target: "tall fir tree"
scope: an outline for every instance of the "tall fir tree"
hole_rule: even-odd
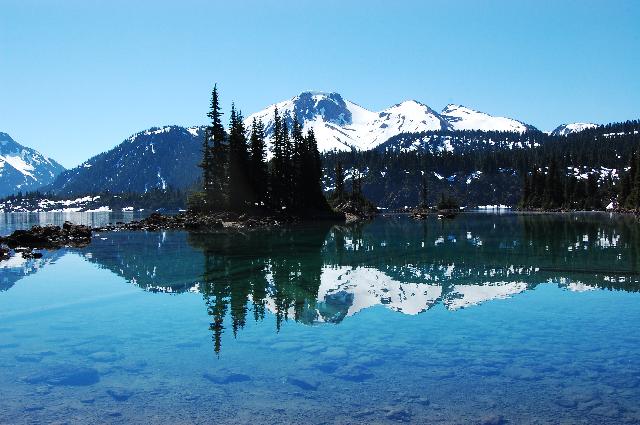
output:
[[[306,160],[303,161],[308,172],[305,182],[305,191],[307,198],[305,207],[320,210],[325,210],[329,209],[328,204],[324,196],[322,185],[322,166],[316,138],[313,129],[309,129],[305,138],[305,154]]]
[[[291,165],[291,180],[290,185],[292,196],[292,205],[294,209],[298,210],[303,208],[306,203],[306,192],[304,176],[305,172],[305,166],[304,161],[306,148],[305,139],[302,132],[302,127],[296,117],[293,118],[291,134],[292,156],[290,161]]]
[[[248,160],[247,143],[242,114],[235,109],[235,105],[232,105],[230,121],[229,142],[229,162],[228,166],[229,174],[229,185],[228,190],[229,208],[234,211],[240,211],[244,209],[250,198],[250,192],[249,183],[247,178]]]
[[[267,184],[268,172],[266,166],[266,147],[264,129],[264,124],[260,121],[253,119],[250,140],[250,179],[254,202],[259,205],[266,205],[267,201],[267,194],[268,182]]]
[[[207,203],[210,210],[223,209],[226,205],[227,177],[226,173],[227,169],[227,163],[226,134],[221,119],[223,114],[220,109],[217,85],[214,85],[211,102],[210,110],[207,115],[211,119],[211,123],[208,127],[207,131],[211,139],[209,146],[210,152],[207,161],[208,165],[207,169],[203,174],[207,175],[210,182],[206,187],[205,192]]]
[[[274,112],[273,135],[273,156],[270,177],[271,188],[270,192],[271,196],[270,202],[272,207],[278,209],[283,206],[283,194],[285,190],[285,184],[284,175],[285,171],[284,144],[282,129],[282,119],[276,106]]]
[[[292,159],[293,149],[286,118],[283,116],[281,128],[282,154],[282,178],[283,182],[282,183],[283,189],[280,194],[283,206],[287,208],[291,208],[293,198],[291,189],[293,182],[293,168]]]
[[[345,177],[342,162],[337,160],[335,167],[335,189],[334,196],[338,201],[342,201],[345,195],[344,192],[344,183]]]

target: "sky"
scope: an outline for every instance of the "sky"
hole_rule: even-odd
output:
[[[0,0],[0,131],[70,167],[111,148],[134,133],[155,126],[204,124],[213,84],[217,82],[225,110],[234,102],[247,115],[306,90],[339,92],[343,97],[372,110],[379,110],[412,98],[439,110],[453,102],[492,114],[515,118],[547,131],[562,123],[580,121],[603,123],[640,118],[640,1],[486,0],[431,1],[323,0],[132,1],[126,0]]]

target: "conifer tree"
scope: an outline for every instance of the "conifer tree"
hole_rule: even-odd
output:
[[[220,110],[217,86],[215,84],[212,93],[211,106],[207,116],[212,120],[207,132],[211,138],[209,144],[210,152],[207,161],[208,166],[207,170],[204,174],[210,179],[210,183],[206,185],[207,192],[205,193],[210,209],[220,209],[224,207],[226,202],[225,194],[227,187],[226,175],[227,161],[227,155],[225,142],[226,134],[220,117],[224,114]]]
[[[307,175],[305,179],[305,192],[307,197],[307,206],[319,209],[328,209],[328,205],[324,196],[322,186],[322,166],[314,131],[310,128],[305,138],[305,154],[306,160],[303,161],[305,165],[305,170],[307,170]]]
[[[281,125],[282,160],[282,189],[280,194],[283,206],[290,209],[292,206],[292,196],[291,189],[293,181],[292,146],[291,140],[287,123],[285,118],[283,117]]]
[[[420,206],[423,208],[428,208],[429,204],[427,201],[427,194],[428,196],[427,189],[427,178],[423,173],[422,178],[422,186],[421,193],[422,201]]]
[[[293,117],[291,136],[292,144],[292,156],[290,161],[292,170],[291,173],[291,181],[290,186],[293,197],[292,202],[294,208],[299,210],[305,206],[307,200],[306,197],[305,165],[304,160],[306,156],[306,152],[305,139],[302,133],[302,127],[296,117]]]
[[[229,208],[235,211],[239,211],[244,209],[246,203],[249,199],[249,185],[247,179],[248,159],[247,144],[242,114],[235,109],[235,105],[232,104],[230,122],[229,145],[229,185],[228,190]]]
[[[264,129],[263,123],[254,119],[252,123],[252,127],[250,139],[250,179],[253,196],[253,201],[261,205],[266,204],[267,198],[267,170],[265,161],[266,159],[266,147]]]
[[[339,201],[342,201],[344,198],[344,179],[345,179],[343,167],[341,161],[337,161],[335,167],[335,193],[334,197]]]
[[[278,209],[283,206],[283,192],[285,187],[284,182],[285,163],[283,142],[282,125],[282,120],[276,107],[274,111],[273,138],[273,156],[270,176],[271,188],[271,199],[270,201],[273,207]]]

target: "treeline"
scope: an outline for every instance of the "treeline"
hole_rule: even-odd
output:
[[[231,211],[239,212],[260,210],[281,211],[297,215],[330,210],[324,197],[321,184],[322,172],[320,157],[315,136],[312,130],[303,135],[302,126],[296,118],[292,117],[293,124],[291,130],[276,108],[274,115],[274,125],[272,131],[273,157],[267,162],[266,133],[262,121],[253,120],[248,138],[244,125],[242,113],[232,106],[228,131],[223,127],[218,90],[214,85],[210,110],[207,115],[211,120],[205,131],[202,149],[202,189],[189,197],[189,208],[200,212]]]
[[[107,206],[114,210],[130,207],[137,209],[154,209],[177,210],[185,208],[187,204],[188,190],[181,190],[170,187],[166,189],[153,189],[143,193],[130,192],[122,193],[115,193],[107,191],[78,196],[77,200],[88,196],[97,199],[76,204],[70,204],[69,207],[81,207],[85,209],[92,209]],[[46,199],[53,202],[74,201],[68,197],[49,192],[32,191],[23,193],[22,192],[0,199],[0,203],[6,207],[10,205],[30,210],[41,209],[40,202]],[[58,209],[61,205],[53,205],[53,209]]]
[[[561,177],[560,192],[564,193],[560,204],[565,204],[565,199],[570,208],[598,208],[597,197],[604,208],[619,192],[617,177],[624,176],[624,169],[629,167],[629,158],[640,144],[640,122],[638,120],[610,124],[566,136],[551,136],[537,131],[521,135],[500,132],[434,132],[396,136],[395,143],[402,148],[391,149],[392,140],[383,145],[387,145],[380,149],[365,152],[328,152],[323,155],[325,187],[335,187],[334,171],[337,162],[341,162],[347,176],[358,170],[362,177],[362,190],[364,195],[379,205],[392,208],[412,207],[422,202],[421,189],[423,175],[429,187],[428,205],[436,205],[442,193],[449,194],[459,200],[461,205],[484,205],[498,203],[515,206],[523,201],[523,176],[528,175],[535,183],[529,182],[533,196],[532,200],[540,209],[546,201],[540,192],[544,192],[544,178],[532,176],[534,170],[543,175],[554,160]],[[454,145],[453,152],[438,148],[445,139]],[[586,185],[591,184],[597,176],[598,195],[595,195]],[[607,178],[615,170],[612,181]],[[589,175],[593,175],[591,183],[587,182]],[[584,201],[586,206],[579,206]]]
[[[604,194],[612,194],[615,190],[613,182],[609,175],[599,187],[599,175],[592,173],[581,179],[573,176],[568,176],[560,170],[557,161],[553,159],[545,174],[536,168],[529,174],[525,173],[523,179],[522,199],[519,206],[524,209],[537,209],[548,210],[563,209],[586,210],[599,210],[604,208],[603,202]]]
[[[629,171],[623,174],[620,180],[618,198],[618,203],[622,208],[631,209],[640,209],[640,152],[636,151],[633,154],[630,160],[629,167]]]

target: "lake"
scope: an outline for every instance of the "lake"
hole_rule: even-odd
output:
[[[42,259],[24,260],[17,256],[0,264],[0,423],[368,423],[601,424],[640,423],[640,223],[631,217],[605,214],[493,214],[467,213],[449,221],[415,221],[406,216],[380,217],[367,224],[333,226],[317,224],[284,229],[203,234],[182,232],[120,232],[97,234],[88,248],[46,252]],[[99,224],[135,218],[98,213],[91,215],[6,215],[0,218],[0,234],[41,222],[79,221]]]

